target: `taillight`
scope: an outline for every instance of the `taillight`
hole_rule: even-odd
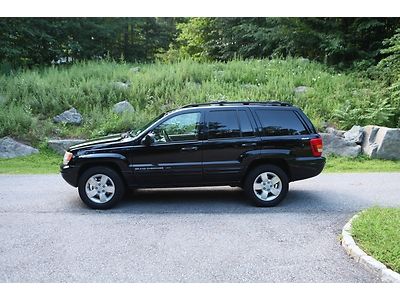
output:
[[[314,138],[310,140],[310,144],[312,152],[312,155],[315,157],[320,157],[322,154],[323,149],[323,145],[322,138]]]

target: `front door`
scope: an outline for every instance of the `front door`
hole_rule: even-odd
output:
[[[132,156],[130,166],[133,170],[134,174],[134,180],[138,185],[150,187],[159,186],[187,186],[200,184],[202,180],[202,142],[200,139],[199,131],[202,117],[202,113],[198,111],[194,111],[171,116],[152,130],[155,140],[153,144],[149,146],[141,145],[136,147]]]

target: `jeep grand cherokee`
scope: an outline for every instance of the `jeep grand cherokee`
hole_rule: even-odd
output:
[[[89,207],[97,209],[106,209],[115,205],[123,196],[126,188],[217,186],[226,185],[242,187],[249,198],[256,206],[274,206],[287,196],[289,182],[309,178],[317,175],[323,170],[325,159],[322,155],[322,141],[309,119],[300,109],[284,102],[273,101],[267,102],[220,102],[188,105],[176,110],[164,113],[139,131],[108,136],[70,147],[65,154],[61,170],[62,177],[72,186],[77,187],[81,198]]]

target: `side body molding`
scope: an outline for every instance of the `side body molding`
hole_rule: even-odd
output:
[[[121,154],[117,153],[93,153],[91,154],[84,154],[79,156],[79,165],[83,165],[89,163],[100,163],[98,164],[111,163],[116,164],[120,169],[123,173],[129,172],[129,161],[127,157]]]

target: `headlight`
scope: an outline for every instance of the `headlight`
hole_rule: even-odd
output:
[[[67,165],[70,161],[72,159],[73,155],[71,152],[66,151],[64,155],[63,162],[64,165]]]

